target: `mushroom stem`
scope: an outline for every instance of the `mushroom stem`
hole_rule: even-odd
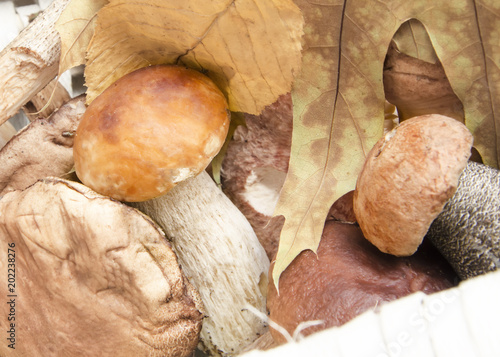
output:
[[[243,215],[221,191],[205,171],[197,176],[180,183],[165,195],[151,200],[131,204],[149,216],[161,226],[174,247],[186,275],[199,292],[205,307],[207,315],[203,323],[201,338],[205,348],[212,355],[236,354],[266,331],[266,327],[263,321],[246,308],[249,304],[265,314],[267,275],[269,260],[249,223]]]
[[[466,279],[486,272],[495,270],[500,267],[500,171],[488,166],[469,161],[460,177],[458,186],[454,196],[448,200],[443,210],[432,223],[426,236],[441,252],[445,256],[461,278]]]

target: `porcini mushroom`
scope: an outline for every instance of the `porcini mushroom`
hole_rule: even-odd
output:
[[[223,144],[228,128],[229,114],[224,96],[209,79],[197,71],[176,66],[151,66],[131,73],[118,80],[90,104],[76,134],[74,152],[76,173],[83,182],[98,191],[117,199],[127,201],[155,220],[164,230],[174,246],[184,270],[201,295],[206,313],[201,334],[204,349],[214,355],[236,354],[267,330],[265,323],[246,308],[250,305],[265,313],[265,290],[269,261],[254,232],[246,219],[203,170]]]
[[[53,178],[39,181],[25,190],[8,193],[0,199],[0,241],[5,248],[0,253],[0,268],[7,273],[7,264],[12,275],[11,284],[0,284],[0,293],[14,300],[14,309],[4,303],[0,306],[0,314],[5,322],[10,312],[15,332],[14,350],[5,343],[0,344],[0,355],[5,356],[20,355],[33,356],[192,356],[198,342],[203,316],[203,307],[197,292],[185,277],[174,252],[162,231],[152,220],[133,208],[100,195],[79,183]]]
[[[500,352],[500,343],[497,337],[500,333],[500,326],[497,322],[500,314],[500,307],[497,303],[500,299],[500,270],[462,282],[456,287],[429,295],[419,292],[367,311],[341,327],[334,327],[313,334],[293,343],[288,343],[266,351],[255,350],[245,354],[241,357],[292,357],[315,356],[355,357],[373,356],[377,357],[398,356],[438,357],[459,356],[497,356]]]
[[[430,114],[441,114],[458,120],[464,122],[464,113],[462,103],[453,90],[450,84],[440,61],[438,60],[434,64],[405,54],[400,52],[395,42],[391,41],[384,64],[383,79],[385,95],[388,101],[396,106],[398,111],[398,115],[401,121],[418,116]]]
[[[438,115],[427,115],[409,119],[378,142],[370,153],[357,182],[354,205],[357,219],[367,238],[383,251],[397,255],[411,255],[425,236],[436,246],[452,265],[460,278],[464,279],[498,269],[500,265],[500,175],[499,170],[468,160],[473,139],[465,126],[456,120]]]
[[[408,119],[387,134],[377,142],[369,153],[357,181],[354,196],[354,213],[365,237],[383,252],[399,256],[405,256],[413,254],[421,243],[432,222],[442,210],[447,200],[451,198],[457,188],[459,177],[466,165],[471,152],[473,138],[468,129],[457,120],[437,114],[432,114]]]
[[[223,94],[211,80],[197,71],[178,66],[161,65],[142,68],[120,78],[93,101],[86,111],[77,130],[73,149],[76,174],[83,183],[100,193],[122,201],[132,202],[143,201],[159,196],[167,192],[178,183],[196,175],[206,168],[223,144],[229,127],[229,112],[227,103]]]

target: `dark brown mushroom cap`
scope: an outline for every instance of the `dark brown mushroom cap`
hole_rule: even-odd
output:
[[[245,126],[238,126],[230,143],[223,162],[221,174],[224,192],[247,218],[270,259],[274,256],[277,250],[280,232],[283,225],[282,217],[272,217],[275,206],[288,169],[293,122],[291,94],[287,94],[279,97],[276,102],[266,107],[259,116],[245,114]]]
[[[383,80],[384,84],[384,92],[388,101],[397,107],[399,119],[405,120],[417,116],[435,113],[445,115],[463,121],[464,117],[463,106],[460,100],[454,92],[449,82],[443,67],[439,60],[435,63],[431,63],[405,54],[399,51],[395,43],[391,41],[384,64]]]
[[[365,239],[358,226],[337,221],[328,221],[325,225],[322,237],[316,254],[309,250],[301,252],[282,274],[280,278],[278,295],[273,282],[269,283],[267,306],[270,312],[270,319],[284,328],[292,335],[301,322],[323,320],[321,324],[305,329],[302,334],[306,335],[329,327],[342,325],[368,309],[372,309],[381,304],[420,291],[430,293],[449,288],[454,285],[454,272],[447,263],[432,246],[426,246],[410,257],[397,257],[382,253]],[[286,342],[285,337],[272,328],[271,332],[276,342]]]
[[[17,356],[190,356],[197,345],[203,314],[198,294],[183,275],[176,256],[161,230],[146,216],[132,208],[97,194],[80,184],[58,179],[46,179],[36,183],[25,190],[8,193],[0,201],[0,238],[3,246],[14,243],[16,278],[16,319]],[[6,321],[10,306],[4,303],[0,308],[1,321]],[[7,249],[1,251],[0,268],[6,272]],[[0,347],[0,355],[12,355],[5,342]],[[7,284],[0,284],[0,295],[13,294],[7,291]]]
[[[383,252],[401,256],[413,254],[422,241],[431,223],[442,210],[446,202],[456,191],[460,174],[465,167],[471,152],[473,138],[466,126],[454,119],[436,114],[432,114],[409,119],[385,135],[372,149],[358,178],[354,198],[354,211],[358,222],[366,238]]]

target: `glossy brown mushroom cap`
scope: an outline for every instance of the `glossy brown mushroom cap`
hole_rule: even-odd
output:
[[[75,169],[80,181],[100,193],[122,201],[144,201],[164,194],[178,183],[203,171],[223,145],[229,125],[229,113],[226,99],[222,93],[210,79],[197,71],[176,66],[161,65],[143,68],[124,76],[108,88],[90,104],[77,130],[74,146]]]

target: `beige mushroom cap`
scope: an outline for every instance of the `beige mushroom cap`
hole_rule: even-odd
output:
[[[15,285],[0,284],[0,295],[15,295],[16,356],[191,356],[197,344],[204,312],[198,294],[185,278],[172,248],[162,232],[147,216],[132,208],[97,194],[81,184],[57,179],[45,179],[24,190],[8,193],[0,199],[0,241],[5,248],[0,253],[0,270],[7,272],[7,246],[9,242],[11,263],[15,254]],[[4,303],[0,306],[0,318],[6,323],[10,306]],[[14,355],[5,342],[0,347],[0,356]]]
[[[373,147],[358,178],[354,198],[354,209],[357,220],[366,238],[383,252],[399,256],[411,255],[416,251],[432,222],[442,210],[446,202],[456,191],[460,174],[465,167],[470,156],[473,138],[466,126],[456,120],[442,115],[432,114],[412,118],[407,120],[387,134]]]
[[[48,118],[38,118],[20,131],[0,150],[0,160],[1,164],[0,175],[0,195],[16,190],[21,190],[33,184],[39,179],[49,176],[62,177],[70,172],[74,166],[73,153],[72,149],[75,131],[85,111],[85,96],[81,95],[70,100],[64,104]]]

